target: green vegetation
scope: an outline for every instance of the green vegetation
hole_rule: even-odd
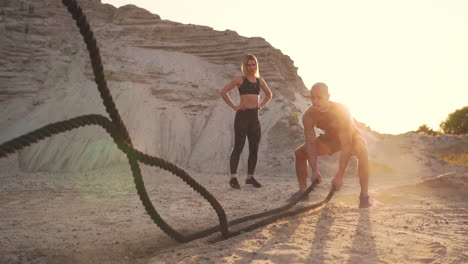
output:
[[[440,159],[444,160],[450,163],[462,165],[466,167],[468,167],[468,154],[466,153],[437,153],[435,156]]]
[[[468,134],[468,106],[466,106],[461,109],[459,109],[449,115],[446,120],[441,123],[440,126],[445,134],[460,135],[464,134]]]
[[[468,134],[468,106],[466,106],[461,109],[459,109],[448,115],[447,119],[440,124],[442,131],[435,131],[429,127],[425,124],[422,125],[415,131],[429,136],[438,136],[443,134],[454,135],[461,135]]]
[[[441,131],[435,131],[427,126],[426,124],[421,125],[416,132],[418,132],[430,136],[438,136],[443,134],[450,135],[468,135],[468,106],[466,106],[461,109],[459,109],[448,115],[447,119],[440,124]],[[436,149],[431,153],[437,158],[453,164],[456,164],[468,167],[468,153],[466,153],[466,148],[463,145],[447,147],[443,149]]]
[[[427,126],[428,125],[424,124],[420,126],[416,132],[422,133],[430,136],[437,136],[441,134],[440,132],[435,131]]]

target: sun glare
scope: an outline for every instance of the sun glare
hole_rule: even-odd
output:
[[[398,0],[385,2],[368,0],[346,1],[295,1],[289,4],[279,1],[238,1],[233,5],[213,0],[190,1],[186,0],[160,1],[138,0],[102,0],[117,6],[132,3],[172,21],[209,26],[217,30],[233,30],[245,37],[261,37],[292,59],[308,89],[316,82],[324,82],[329,85],[332,99],[346,104],[357,118],[378,132],[396,134],[416,130],[422,123],[438,131],[440,123],[451,113],[467,104],[468,92],[468,28],[468,1],[452,1],[448,2],[419,0],[409,1]],[[247,9],[252,10],[252,19],[242,19]]]

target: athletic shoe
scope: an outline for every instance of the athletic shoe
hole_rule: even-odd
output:
[[[372,205],[369,200],[369,195],[364,195],[366,196],[360,196],[359,199],[359,208],[368,208],[372,206]]]
[[[252,178],[246,179],[245,183],[248,184],[252,184],[254,187],[259,188],[263,186],[259,183],[259,181],[258,183],[254,177],[250,177]]]
[[[234,189],[240,189],[240,186],[237,180],[237,178],[231,178],[229,182],[229,185]]]

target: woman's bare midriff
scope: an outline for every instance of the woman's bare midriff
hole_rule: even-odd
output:
[[[243,108],[248,108],[250,109],[257,108],[259,103],[259,95],[251,94],[243,94],[245,95],[240,95],[240,102],[239,106],[240,106]]]

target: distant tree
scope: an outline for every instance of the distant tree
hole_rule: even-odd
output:
[[[446,120],[441,123],[440,126],[442,129],[444,133],[448,134],[459,135],[464,134],[468,134],[468,106],[466,106],[461,109],[459,109],[450,114],[449,115]]]
[[[427,135],[434,136],[439,135],[439,133],[430,128],[425,124],[424,124],[420,126],[419,126],[418,130],[416,132],[422,133]]]

